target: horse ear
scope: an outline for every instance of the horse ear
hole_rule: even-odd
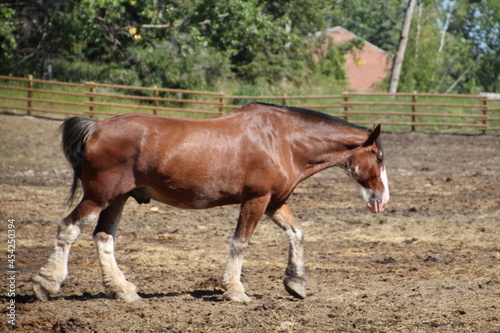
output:
[[[381,125],[379,124],[377,125],[376,125],[372,128],[372,132],[368,138],[363,144],[362,146],[365,147],[371,146],[376,141],[379,136],[381,132]]]

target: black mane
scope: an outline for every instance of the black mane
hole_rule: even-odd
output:
[[[349,122],[345,120],[328,114],[313,110],[302,108],[287,106],[278,105],[259,102],[255,102],[257,104],[274,107],[284,110],[298,113],[323,119],[348,127],[354,128],[370,132],[371,130],[366,128]]]

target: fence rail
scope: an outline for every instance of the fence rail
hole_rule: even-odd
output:
[[[500,99],[493,98],[489,95],[464,95],[417,93],[346,93],[331,95],[303,96],[255,96],[227,95],[221,92],[215,92],[118,85],[91,82],[81,83],[72,83],[35,79],[30,74],[27,78],[0,76],[0,110],[18,114],[54,116],[82,115],[90,117],[107,117],[132,112],[140,112],[184,118],[208,118],[219,117],[244,104],[253,101],[259,101],[292,106],[315,109],[340,117],[355,123],[368,125],[379,123],[389,127],[389,130],[407,130],[416,131],[417,126],[424,130],[443,131],[450,130],[469,133],[500,133]]]

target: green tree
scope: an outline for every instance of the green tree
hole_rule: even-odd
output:
[[[414,27],[410,35],[408,54],[410,55],[405,61],[402,72],[400,91],[413,91],[476,93],[478,90],[493,91],[498,91],[499,67],[494,65],[498,63],[499,24],[498,13],[498,5],[494,2],[483,1],[475,2],[460,2],[429,1],[420,4],[414,19]]]
[[[85,46],[80,48],[83,56],[88,60],[109,62],[121,60],[126,54],[125,48],[134,42],[134,37],[138,40],[137,26],[144,23],[144,18],[140,13],[144,12],[146,6],[143,1],[117,0],[81,0],[75,8],[73,13],[78,25],[79,23],[80,42]]]
[[[397,0],[385,0],[381,1],[371,0],[345,0],[333,2],[329,11],[325,13],[330,26],[340,26],[354,33],[384,50],[390,52],[395,53],[398,42],[404,15],[405,1]]]
[[[264,13],[264,7],[255,0],[246,1],[236,0],[225,0],[221,1],[201,0],[191,20],[200,24],[200,34],[205,37],[210,45],[228,54],[231,61],[233,70],[239,77],[251,81],[262,75],[264,71],[270,69],[273,76],[278,73],[273,68],[281,63],[286,57],[286,45],[290,40],[285,30],[286,18],[276,19],[272,16]],[[269,66],[264,67],[263,63],[268,61]]]
[[[403,64],[399,85],[399,91],[417,91],[422,92],[433,91],[437,83],[442,77],[444,67],[443,62],[445,57],[440,55],[442,46],[439,42],[444,42],[444,36],[440,34],[444,28],[440,28],[439,21],[435,18],[444,18],[446,15],[446,10],[442,9],[437,2],[433,2],[426,5],[420,3],[417,8],[414,18],[413,27],[409,36],[407,55]],[[451,39],[448,36],[447,40]]]
[[[7,74],[6,69],[10,68],[13,66],[15,59],[15,53],[17,46],[16,40],[14,36],[15,26],[16,22],[14,22],[15,18],[15,12],[13,8],[9,8],[4,5],[0,5],[0,62],[2,65],[0,73]]]
[[[285,23],[285,31],[293,33],[305,37],[320,31],[324,30],[327,26],[326,14],[329,10],[331,1],[327,0],[271,0],[269,1],[263,0],[258,1],[263,7],[264,13],[271,15],[275,19],[282,19]]]
[[[190,23],[191,9],[187,8],[189,1],[169,2],[165,1],[93,0],[83,0],[76,5],[72,14],[78,37],[73,45],[72,56],[58,59],[57,63],[58,67],[57,76],[70,80],[78,80],[78,78],[123,84],[156,86],[178,88],[203,88],[212,87],[215,82],[231,76],[228,62],[222,53],[209,46],[196,28],[197,24]]]
[[[465,69],[461,68],[454,71],[450,71],[450,75],[455,79],[457,92],[473,92],[480,89],[488,91],[498,92],[499,87],[498,80],[500,73],[500,68],[491,64],[498,64],[498,54],[500,54],[500,2],[492,0],[470,0],[457,3],[449,29],[450,33],[462,39],[467,45],[466,54],[460,63],[466,65]]]
[[[0,10],[1,32],[3,39],[2,48],[7,50],[3,56],[9,58],[7,62],[2,64],[1,73],[23,75],[30,72],[37,71],[45,78],[50,78],[52,74],[52,60],[55,55],[65,52],[71,44],[71,38],[72,24],[72,20],[68,19],[65,13],[71,12],[73,1],[53,0],[44,0],[40,1],[9,1],[1,4]],[[7,49],[7,45],[16,46],[14,51]]]

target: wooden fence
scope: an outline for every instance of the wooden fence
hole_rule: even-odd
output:
[[[0,111],[26,115],[41,115],[54,118],[75,115],[103,118],[131,112],[140,112],[184,118],[210,118],[222,116],[243,104],[253,101],[258,101],[314,109],[340,117],[357,124],[371,125],[377,123],[385,125],[386,130],[407,130],[416,131],[417,127],[427,131],[449,131],[467,133],[500,133],[500,100],[489,96],[416,93],[345,93],[333,95],[309,96],[235,96],[214,92],[117,85],[90,82],[79,84],[35,79],[31,76],[24,78],[0,76]]]

